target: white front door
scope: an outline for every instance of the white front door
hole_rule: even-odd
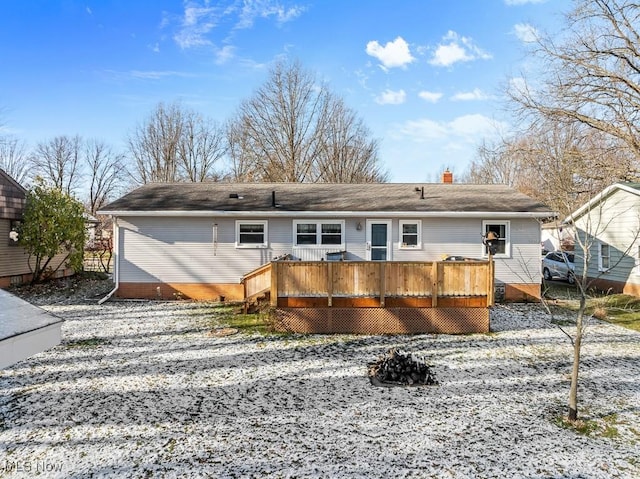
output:
[[[391,220],[367,220],[366,225],[366,259],[369,261],[387,261],[391,260]]]

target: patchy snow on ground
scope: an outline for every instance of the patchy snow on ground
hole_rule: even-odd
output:
[[[240,334],[220,337],[210,334],[217,309],[205,303],[179,302],[81,302],[77,304],[54,304],[43,307],[64,318],[63,344],[0,372],[0,477],[79,477],[354,478],[640,478],[640,334],[601,322],[589,326],[584,344],[579,396],[582,417],[597,429],[586,435],[562,426],[559,419],[566,414],[572,347],[561,330],[545,322],[545,316],[536,305],[504,305],[493,308],[490,334],[460,335],[368,336],[328,335],[263,336]],[[422,356],[437,374],[438,386],[374,387],[368,379],[366,366],[394,347]]]

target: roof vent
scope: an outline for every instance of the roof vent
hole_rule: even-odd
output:
[[[236,193],[231,193],[230,195],[229,193],[229,198],[232,199],[243,199],[243,197]]]
[[[272,192],[272,207],[277,208],[281,207],[281,205],[276,202],[276,193],[274,189]]]

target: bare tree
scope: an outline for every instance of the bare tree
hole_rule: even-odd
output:
[[[581,124],[616,138],[632,152],[636,159],[640,159],[640,85],[637,80],[640,66],[640,4],[626,0],[580,0],[567,16],[564,33],[558,42],[547,36],[539,36],[533,53],[540,59],[543,67],[543,75],[540,88],[535,89],[527,82],[512,82],[508,93],[517,111],[524,116],[549,119],[558,124]],[[638,172],[637,161],[634,166],[634,174]]]
[[[81,144],[81,139],[78,135],[71,137],[62,135],[38,144],[31,158],[30,162],[33,166],[37,176],[39,176],[54,187],[66,194],[74,194],[79,187],[82,179]]]
[[[28,162],[28,157],[26,145],[23,141],[11,136],[0,137],[0,168],[2,169],[20,184],[25,187],[30,175],[30,170]]]
[[[204,181],[218,178],[219,174],[214,168],[225,152],[224,135],[221,127],[178,103],[167,105],[160,103],[144,122],[139,125],[128,138],[128,150],[133,160],[134,178],[137,183],[188,181]]]
[[[387,178],[379,169],[377,157],[377,143],[368,139],[368,131],[354,113],[344,106],[343,102],[329,91],[325,84],[318,83],[313,73],[303,69],[299,62],[288,63],[280,62],[274,66],[267,81],[247,100],[242,103],[235,118],[228,127],[229,151],[232,163],[232,176],[238,181],[310,182],[327,181],[382,181]]]
[[[568,124],[545,120],[532,125],[524,134],[505,138],[492,145],[483,144],[479,147],[476,160],[472,162],[464,178],[466,182],[506,184],[547,204],[564,217],[584,202],[612,183],[633,180],[632,166],[635,160],[632,154],[616,139],[580,124]]]
[[[205,118],[193,111],[186,111],[183,116],[182,137],[178,149],[181,177],[185,180],[191,182],[201,182],[209,180],[217,180],[222,174],[216,170],[216,166],[220,163],[226,152],[224,132],[221,126]]]
[[[347,107],[341,99],[333,98],[330,104],[331,109],[326,124],[326,130],[322,136],[322,147],[314,165],[314,178],[318,181],[340,183],[352,183],[383,182],[388,180],[388,174],[381,169],[377,155],[378,143],[374,140],[369,139],[371,133],[362,120],[358,118],[355,112]]]
[[[182,133],[183,120],[183,110],[178,104],[165,105],[161,102],[144,122],[140,124],[128,138],[128,148],[135,165],[135,178],[137,182],[143,184],[151,182],[170,182],[178,180],[178,156],[179,144]]]
[[[124,155],[113,152],[112,148],[102,141],[93,139],[86,142],[84,146],[84,158],[90,179],[88,187],[86,207],[93,216],[103,206],[104,206],[113,194],[117,192],[124,179],[125,169],[125,159]]]
[[[582,346],[585,332],[593,316],[587,313],[588,302],[604,270],[611,271],[620,266],[628,259],[633,248],[637,247],[640,236],[640,211],[632,206],[627,208],[617,203],[616,199],[609,197],[597,202],[587,201],[584,206],[567,217],[567,221],[576,228],[575,241],[575,283],[578,294],[578,308],[575,314],[575,329],[569,331],[567,327],[556,324],[568,338],[572,346],[573,353],[568,405],[568,420],[573,421],[578,420],[578,389],[580,373]],[[624,216],[626,223],[625,234],[620,238],[615,238],[614,242],[624,246],[608,257],[609,264],[604,269],[596,263],[598,245],[601,237],[614,223]],[[541,296],[543,306],[553,321],[554,314],[546,298],[546,287]],[[610,213],[613,208],[617,208],[615,215]],[[608,245],[611,249],[615,249],[612,245]],[[618,225],[616,231],[621,230]]]
[[[521,167],[519,163],[519,159],[512,154],[511,142],[503,138],[497,142],[491,143],[484,141],[478,147],[476,151],[476,158],[470,164],[467,170],[462,176],[461,181],[466,183],[489,184],[504,184],[512,187],[516,187],[520,179]]]

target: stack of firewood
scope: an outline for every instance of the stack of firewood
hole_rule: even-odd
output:
[[[438,383],[434,373],[424,359],[413,354],[395,349],[391,349],[386,354],[382,356],[375,362],[369,364],[369,375],[373,384],[378,383],[396,385],[437,385]]]

